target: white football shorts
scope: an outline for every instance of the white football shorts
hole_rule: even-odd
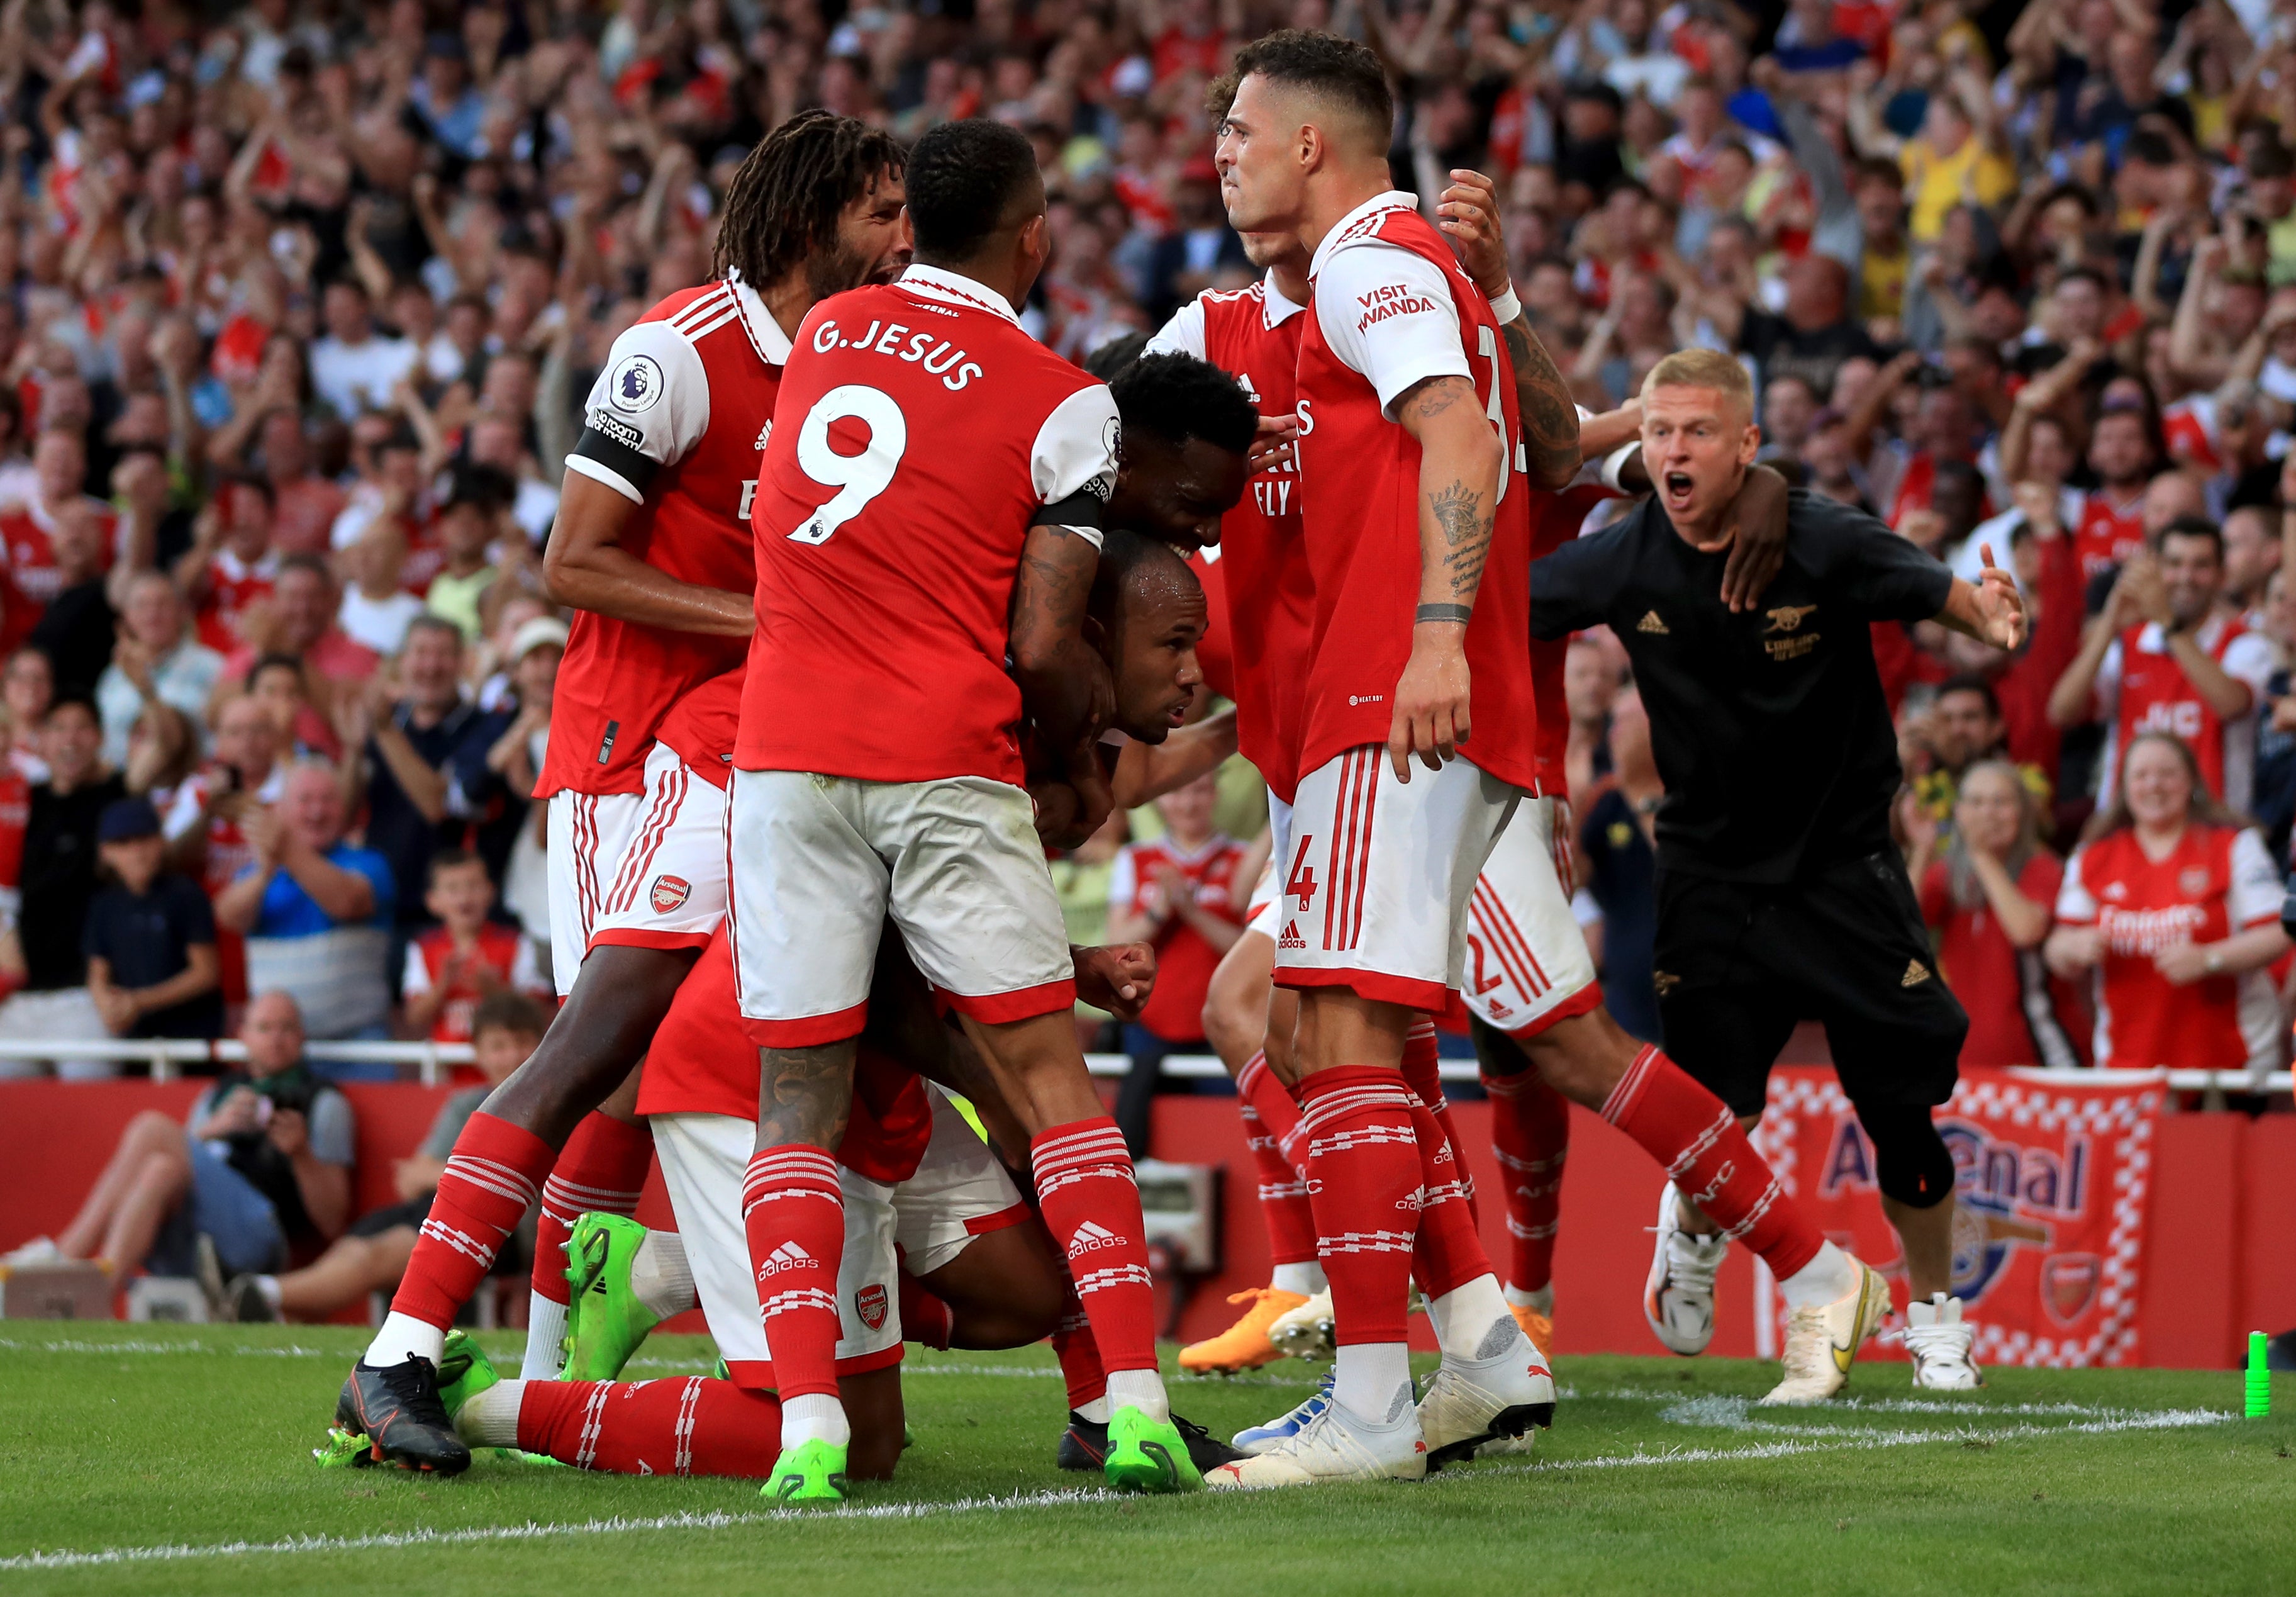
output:
[[[726,918],[728,892],[726,793],[686,764],[675,751],[658,742],[647,756],[643,807],[610,877],[603,906],[592,926],[589,944],[698,950],[705,948]]]
[[[1000,1164],[944,1094],[928,1083],[935,1105],[931,1140],[913,1179],[890,1189],[840,1166],[847,1231],[839,1280],[840,1338],[836,1352],[840,1374],[857,1374],[898,1362],[902,1342],[898,1278],[904,1263],[912,1276],[926,1276],[957,1257],[975,1237],[1026,1221],[1031,1212]],[[664,1179],[706,1321],[734,1380],[750,1388],[772,1386],[772,1371],[741,1211],[741,1190],[757,1133],[754,1121],[723,1115],[685,1114],[650,1117]]]
[[[1276,941],[1275,984],[1288,987],[1346,986],[1365,998],[1440,1014],[1464,977],[1467,955],[1467,915],[1476,880],[1493,846],[1525,794],[1461,759],[1433,771],[1414,761],[1408,784],[1398,780],[1384,745],[1365,745],[1346,751],[1302,779],[1296,793],[1287,852],[1277,884],[1282,923]]]
[[[561,790],[547,800],[545,860],[554,983],[562,1000],[570,992],[626,843],[644,809],[644,793],[595,794]]]
[[[810,1047],[857,1035],[864,1026],[880,931],[890,912],[918,969],[959,1011],[990,1025],[1017,1021],[1072,1008],[1075,983],[1066,930],[1026,792],[1011,785],[975,776],[912,783],[882,783],[798,772],[735,770],[730,803],[733,951],[741,1006],[751,1039],[761,1046]]]
[[[1568,1016],[1588,1012],[1603,1000],[1591,953],[1558,875],[1552,841],[1557,803],[1551,797],[1524,798],[1497,841],[1473,888],[1467,916],[1468,963],[1460,993],[1470,1011],[1496,1028],[1519,1035],[1533,1035]]]

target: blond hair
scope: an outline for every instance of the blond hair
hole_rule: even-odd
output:
[[[1751,416],[1753,399],[1751,382],[1743,366],[1732,355],[1710,349],[1697,348],[1677,350],[1661,358],[1644,378],[1639,397],[1646,403],[1657,388],[1669,386],[1697,388],[1716,391],[1739,406],[1746,416]]]

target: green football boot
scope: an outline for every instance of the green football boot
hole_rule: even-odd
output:
[[[630,1218],[590,1212],[579,1216],[567,1243],[570,1291],[563,1366],[559,1379],[608,1382],[618,1379],[627,1362],[660,1319],[631,1289],[632,1262],[647,1234],[646,1228]]]
[[[365,1468],[373,1463],[371,1443],[367,1437],[334,1425],[329,1428],[325,1444],[312,1450],[313,1456],[319,1467],[327,1469]]]
[[[783,1453],[759,1494],[765,1499],[802,1503],[842,1502],[846,1482],[847,1447],[816,1438]]]
[[[1107,1451],[1103,1468],[1106,1483],[1120,1490],[1158,1493],[1177,1493],[1201,1489],[1202,1478],[1191,1461],[1185,1439],[1171,1420],[1155,1421],[1136,1406],[1128,1405],[1116,1409],[1109,1423]]]
[[[450,1332],[443,1347],[440,1368],[441,1398],[450,1418],[458,1416],[465,1403],[500,1382],[501,1377],[471,1333],[458,1329]],[[568,1468],[558,1459],[513,1447],[496,1446],[488,1450],[497,1461],[540,1467]]]

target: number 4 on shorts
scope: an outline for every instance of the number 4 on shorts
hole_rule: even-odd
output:
[[[1313,835],[1303,835],[1300,840],[1284,888],[1285,895],[1297,897],[1299,912],[1308,911],[1317,887],[1317,884],[1311,869],[1306,864],[1308,851],[1313,841]]]

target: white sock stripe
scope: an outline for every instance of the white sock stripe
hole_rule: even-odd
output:
[[[1090,1165],[1131,1165],[1130,1157],[1120,1136],[1111,1133],[1107,1140],[1086,1144],[1032,1150],[1031,1165],[1036,1170],[1056,1170]]]
[[[1774,1176],[1764,1192],[1737,1225],[1724,1228],[1720,1234],[1729,1240],[1735,1241],[1741,1239],[1753,1229],[1784,1194],[1780,1184]]]
[[[442,1173],[441,1181],[452,1178],[528,1208],[537,1201],[537,1193],[533,1185],[509,1167],[463,1157],[451,1157]]]
[[[1256,1089],[1259,1077],[1268,1070],[1264,1053],[1256,1053],[1235,1075],[1235,1086],[1240,1100],[1246,1100],[1243,1107],[1249,1111],[1248,1096]]]
[[[809,1198],[829,1202],[841,1214],[843,1211],[842,1190],[824,1191],[809,1189],[782,1189],[752,1197],[745,1193],[740,1212],[745,1224],[754,1211],[768,1203]]]
[[[1670,1180],[1680,1181],[1702,1157],[1735,1125],[1735,1121],[1726,1105],[1715,1120],[1685,1148],[1667,1167]]]
[[[1521,1224],[1510,1214],[1506,1219],[1506,1229],[1511,1236],[1523,1240],[1538,1240],[1553,1239],[1559,1233],[1559,1219],[1544,1225],[1535,1226]]]
[[[1564,1165],[1567,1152],[1559,1152],[1546,1159],[1525,1159],[1510,1154],[1494,1145],[1493,1152],[1496,1161],[1504,1168],[1529,1173],[1545,1173],[1559,1170]]]
[[[1062,1134],[1048,1133],[1031,1147],[1032,1159],[1064,1154],[1075,1148],[1092,1147],[1104,1148],[1111,1144],[1120,1148],[1123,1143],[1122,1132],[1111,1124]]]
[[[1637,1052],[1627,1071],[1607,1096],[1599,1112],[1605,1120],[1616,1124],[1637,1098],[1654,1059],[1659,1057],[1656,1048],[1646,1045]]]
[[[463,1231],[434,1219],[425,1219],[418,1234],[430,1238],[477,1262],[484,1268],[491,1268],[497,1248],[488,1247]]]
[[[1279,1201],[1295,1198],[1308,1197],[1308,1190],[1306,1181],[1295,1181],[1291,1182],[1280,1183],[1263,1182],[1258,1186],[1258,1197],[1262,1202]]]
[[[1349,1231],[1329,1237],[1318,1236],[1316,1245],[1319,1257],[1341,1253],[1390,1252],[1411,1253],[1415,1233],[1408,1231]]]
[[[1152,1288],[1152,1277],[1145,1266],[1136,1264],[1122,1264],[1095,1270],[1075,1279],[1075,1288],[1079,1298],[1097,1291],[1128,1286]]]
[[[1407,1091],[1399,1085],[1393,1087],[1365,1087],[1344,1090],[1316,1099],[1304,1108],[1301,1121],[1312,1129],[1318,1129],[1333,1119],[1361,1112],[1396,1109],[1409,1111],[1413,1102]]]
[[[602,1187],[570,1181],[554,1174],[545,1181],[543,1190],[546,1195],[554,1193],[579,1197],[597,1204],[625,1203],[634,1207],[642,1194],[642,1190]]]
[[[744,1181],[742,1190],[743,1198],[751,1199],[777,1195],[801,1195],[841,1197],[842,1184],[833,1178],[824,1179],[816,1174],[763,1173]]]
[[[1136,1177],[1129,1168],[1117,1169],[1101,1165],[1046,1176],[1039,1173],[1035,1180],[1040,1203],[1045,1197],[1090,1179],[1118,1179],[1136,1189]]]
[[[1324,1157],[1361,1148],[1385,1145],[1417,1146],[1415,1135],[1408,1124],[1399,1126],[1373,1126],[1337,1131],[1326,1137],[1312,1138],[1309,1144],[1310,1158]]]
[[[753,1157],[744,1167],[744,1180],[750,1182],[769,1175],[819,1175],[832,1180],[836,1178],[837,1165],[834,1157],[820,1150],[807,1149],[775,1152]]]
[[[577,1468],[588,1469],[594,1461],[603,1429],[603,1414],[612,1384],[599,1382],[586,1401],[575,1461]]]
[[[681,1395],[679,1410],[674,1428],[675,1445],[674,1472],[681,1476],[691,1476],[693,1459],[693,1440],[696,1426],[698,1404],[703,1384],[703,1377],[690,1377]]]

